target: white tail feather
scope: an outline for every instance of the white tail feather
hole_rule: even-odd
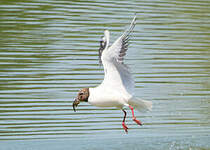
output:
[[[137,98],[133,98],[128,101],[129,105],[133,106],[135,108],[140,112],[145,111],[152,110],[152,102],[144,100]]]

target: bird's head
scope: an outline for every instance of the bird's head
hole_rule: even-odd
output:
[[[73,105],[73,109],[76,113],[76,108],[80,102],[88,102],[89,94],[89,88],[84,88],[79,91],[77,96],[74,101],[72,107]]]

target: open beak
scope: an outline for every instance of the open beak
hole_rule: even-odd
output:
[[[74,101],[72,107],[73,105],[73,109],[75,113],[76,112],[76,108],[80,102],[78,99],[74,99],[76,100]]]

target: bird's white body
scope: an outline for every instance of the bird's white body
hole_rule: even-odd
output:
[[[126,54],[128,43],[129,34],[130,34],[135,25],[136,16],[134,18],[128,31],[127,31],[121,36],[109,47],[109,39],[110,35],[108,30],[105,31],[105,46],[101,53],[102,53],[101,58],[102,63],[104,68],[104,72],[105,74],[103,82],[98,86],[94,88],[89,88],[89,92],[90,94],[88,100],[88,102],[92,105],[100,107],[116,107],[121,109],[125,106],[129,106],[130,105],[135,107],[140,111],[144,110],[151,109],[152,105],[152,103],[148,101],[141,100],[137,98],[134,97],[134,81],[130,72],[128,68],[123,62],[123,58]]]
[[[133,121],[137,123],[138,125],[142,125],[141,121],[136,119],[134,112],[134,107],[139,111],[150,110],[152,107],[152,103],[148,101],[142,100],[134,96],[134,81],[130,72],[127,66],[123,62],[123,57],[125,56],[128,49],[128,43],[130,34],[133,30],[134,26],[135,26],[136,16],[135,16],[132,21],[129,29],[124,32],[122,36],[120,36],[110,47],[109,45],[110,35],[108,30],[105,29],[104,36],[100,42],[99,57],[99,62],[103,64],[104,70],[104,79],[102,83],[98,86],[94,88],[84,88],[78,92],[77,97],[73,103],[73,108],[75,112],[76,108],[81,101],[89,102],[92,105],[100,107],[115,107],[123,110],[124,114],[122,125],[126,133],[128,132],[128,128],[125,123],[126,116],[127,114],[124,108],[126,106],[130,108],[132,112]]]
[[[100,107],[114,107],[121,108],[127,104],[128,104],[128,99],[132,98],[131,97],[131,95],[127,94],[121,93],[115,90],[110,89],[112,88],[107,88],[102,86],[98,86],[98,87],[89,89],[92,94],[91,93],[89,97],[88,102],[92,105]],[[100,92],[100,94],[96,94],[99,92]],[[104,90],[103,91],[103,92],[100,91]]]

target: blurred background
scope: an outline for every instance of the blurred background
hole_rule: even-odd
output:
[[[200,0],[190,0],[186,1],[178,0],[123,0],[119,1],[109,0],[79,0],[75,1],[63,0],[26,0],[1,0],[0,7],[0,144],[2,149],[37,149],[41,150],[52,149],[92,149],[116,149],[142,149],[190,149],[210,149],[210,131],[210,27],[210,1]],[[98,64],[98,54],[99,42],[105,29],[110,30],[112,43],[128,27],[135,13],[137,13],[137,22],[125,62],[130,68],[136,83],[136,96],[153,102],[153,111],[145,113],[136,113],[138,119],[143,122],[144,126],[137,126],[132,120],[130,110],[128,114],[127,124],[129,128],[129,134],[125,134],[121,124],[123,117],[123,112],[114,108],[98,108],[82,102],[76,114],[72,109],[72,103],[79,89],[86,87],[95,87],[103,80],[103,67]]]

